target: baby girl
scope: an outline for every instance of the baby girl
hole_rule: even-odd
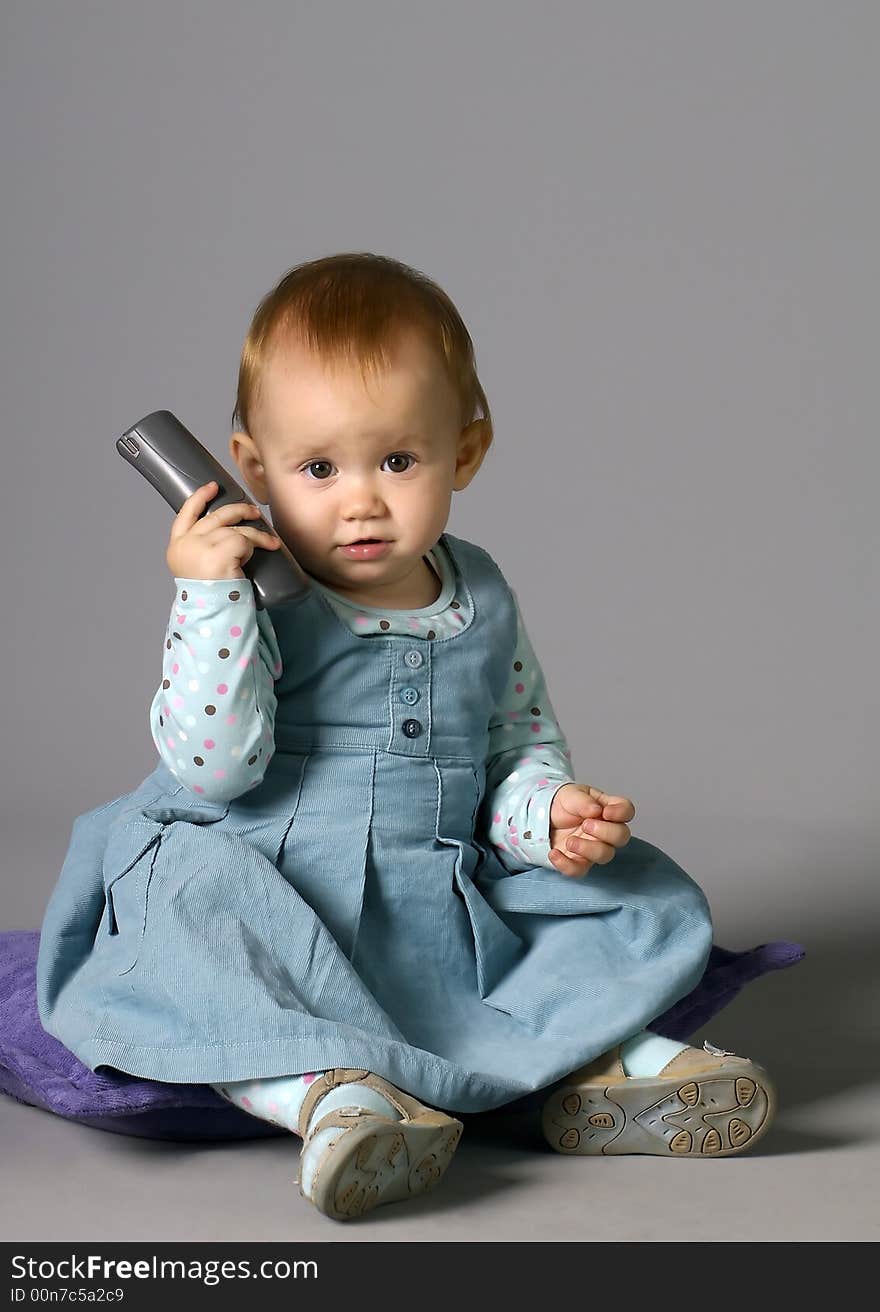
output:
[[[478,474],[494,434],[468,331],[449,297],[427,276],[387,257],[352,252],[293,267],[258,305],[242,351],[230,454],[255,501],[270,508],[274,535],[252,524],[254,505],[210,507],[217,485],[199,487],[175,516],[165,559],[177,588],[164,641],[164,675],[149,712],[159,764],[137,789],[80,817],[42,929],[37,992],[43,1025],[93,1069],[105,1066],[154,1080],[207,1083],[241,1108],[301,1136],[300,1191],[317,1209],[340,1221],[423,1192],[440,1182],[460,1138],[460,1113],[487,1111],[541,1090],[543,1133],[559,1153],[719,1157],[750,1149],[768,1129],[776,1107],[773,1086],[760,1065],[707,1044],[702,1050],[652,1034],[646,1027],[701,980],[713,939],[710,912],[700,887],[663,851],[632,834],[633,801],[578,780],[513,590],[486,549],[446,531],[452,501]],[[258,610],[244,567],[256,550],[286,552],[309,584],[293,604]]]

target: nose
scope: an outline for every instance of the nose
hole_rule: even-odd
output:
[[[385,504],[379,488],[370,476],[371,475],[351,475],[346,479],[345,494],[343,498],[343,518],[350,520],[363,520],[382,517],[385,512]]]

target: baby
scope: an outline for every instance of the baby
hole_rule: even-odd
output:
[[[710,913],[701,889],[664,852],[631,834],[634,802],[578,781],[513,591],[485,549],[445,532],[453,492],[465,490],[479,471],[494,434],[468,331],[451,301],[430,278],[391,259],[355,252],[294,267],[259,304],[243,348],[230,452],[254,500],[271,509],[274,535],[245,522],[259,511],[242,503],[209,510],[216,484],[194,491],[173,521],[166,559],[177,588],[165,641],[163,679],[149,713],[160,764],[138,789],[77,818],[66,863],[45,915],[37,968],[42,1023],[85,1062],[157,1080],[206,1082],[242,1109],[301,1135],[300,1192],[324,1214],[341,1221],[428,1190],[442,1178],[462,1133],[456,1113],[481,1112],[543,1090],[542,1128],[552,1149],[571,1154],[733,1155],[756,1144],[772,1122],[776,1094],[761,1066],[708,1044],[702,1051],[645,1029],[700,981],[713,940]],[[243,567],[257,549],[287,552],[309,584],[294,604],[258,611]]]

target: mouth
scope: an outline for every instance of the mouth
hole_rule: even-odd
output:
[[[369,560],[385,554],[391,545],[389,541],[375,538],[361,539],[341,545],[340,549],[348,558],[358,560]]]

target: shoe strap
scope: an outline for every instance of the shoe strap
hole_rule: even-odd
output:
[[[309,1087],[300,1110],[298,1128],[300,1135],[304,1138],[316,1103],[332,1089],[347,1084],[361,1084],[381,1094],[399,1113],[402,1120],[413,1119],[433,1111],[413,1097],[403,1092],[384,1078],[370,1071],[350,1068],[334,1068],[326,1072]]]
[[[368,1075],[369,1071],[344,1068],[335,1068],[327,1071],[309,1086],[300,1108],[298,1123],[298,1133],[304,1139],[313,1110],[317,1102],[328,1092],[339,1084],[357,1081]]]

